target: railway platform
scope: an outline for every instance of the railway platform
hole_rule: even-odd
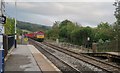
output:
[[[119,56],[120,58],[120,52],[105,52],[112,55]]]
[[[36,72],[40,73],[49,72],[47,73],[52,72],[52,73],[54,72],[56,73],[57,71],[57,73],[61,71],[49,61],[41,52],[36,49],[33,45],[28,44],[26,45],[18,45],[16,46],[18,47],[13,49],[8,57],[5,62],[5,72],[8,73],[12,71],[12,73],[14,72],[18,73],[16,72],[21,72],[19,73],[23,72],[25,73],[29,71],[30,73],[32,70],[32,73],[34,72],[36,73]]]

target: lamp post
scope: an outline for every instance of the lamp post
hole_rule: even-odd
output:
[[[89,36],[87,39],[87,43],[88,53],[89,51],[89,46],[90,42],[89,44],[90,38]]]
[[[15,46],[13,47],[17,48],[17,38],[16,29],[17,19],[16,21],[17,17],[17,5],[16,0],[15,1],[15,17],[16,15],[15,20]]]

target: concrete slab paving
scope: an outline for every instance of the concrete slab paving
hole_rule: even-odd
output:
[[[11,54],[8,59],[5,63],[5,71],[41,71],[36,62],[30,50],[29,50],[27,45],[18,45],[17,48],[14,49],[11,53]]]
[[[120,52],[106,52],[106,53],[118,56],[120,56]]]
[[[61,73],[59,69],[50,61],[39,51],[38,52],[38,48],[37,50],[33,45],[28,45],[28,46],[32,53],[38,64],[41,69],[41,70],[45,72],[46,71],[57,73]]]

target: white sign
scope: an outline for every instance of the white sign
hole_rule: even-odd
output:
[[[0,49],[3,49],[3,39],[4,27],[3,28],[2,24],[0,24]]]
[[[4,28],[0,23],[0,35],[4,33]]]

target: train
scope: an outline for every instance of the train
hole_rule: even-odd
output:
[[[33,39],[37,41],[42,42],[44,41],[45,35],[43,31],[38,31],[36,32],[25,34],[26,37]]]

